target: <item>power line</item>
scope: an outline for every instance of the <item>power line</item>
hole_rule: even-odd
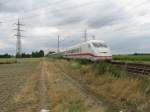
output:
[[[92,39],[95,40],[95,35],[94,36],[93,34]]]
[[[57,42],[58,40],[57,47],[57,53],[61,52],[60,51],[60,36],[58,34],[58,38]]]
[[[87,40],[87,28],[86,30],[85,28],[84,33],[83,39],[84,37],[84,42],[88,41]]]
[[[21,24],[20,20],[18,18],[18,22],[14,24],[17,26],[17,29],[13,29],[17,31],[17,34],[15,36],[17,37],[16,48],[16,56],[19,56],[20,57],[22,53],[22,48],[21,37],[24,37],[20,34],[22,33],[20,32],[24,30],[21,30],[21,26],[25,26],[22,24]]]

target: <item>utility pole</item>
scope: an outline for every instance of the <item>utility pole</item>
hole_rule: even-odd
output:
[[[58,34],[58,38],[57,42],[58,40],[57,45],[57,53],[61,52],[60,51],[60,36]]]
[[[94,36],[93,34],[92,39],[95,40],[95,35]]]
[[[84,42],[88,41],[87,40],[87,29],[85,29],[84,32]]]
[[[0,25],[2,25],[4,23],[0,21]]]
[[[22,48],[21,37],[24,37],[20,34],[22,33],[20,32],[24,30],[21,30],[21,26],[25,26],[24,25],[20,23],[19,18],[18,21],[15,25],[17,26],[17,29],[14,29],[18,32],[14,35],[17,37],[16,48],[16,57],[21,57],[22,52]]]

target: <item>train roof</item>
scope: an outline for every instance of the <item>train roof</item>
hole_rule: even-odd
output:
[[[104,43],[104,41],[102,40],[90,40],[86,42],[83,43],[88,43],[99,42]]]
[[[90,44],[94,42],[106,43],[104,42],[106,41],[100,40],[88,40],[90,41],[83,42],[70,47],[66,48],[67,49],[62,51],[62,52],[73,48],[78,47],[81,45],[86,44]]]

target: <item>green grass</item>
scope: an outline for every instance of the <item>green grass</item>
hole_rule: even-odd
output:
[[[27,63],[32,62],[30,63],[36,62],[42,59],[40,58],[16,58],[18,59],[14,58],[0,58],[0,64],[8,64],[21,63]]]
[[[112,75],[113,77],[118,78],[124,77],[126,74],[126,72],[120,68],[113,65],[109,63],[103,62],[99,63],[91,63],[90,65],[92,65],[93,74],[96,76],[101,75],[107,74],[107,73]],[[84,71],[82,71],[82,66],[85,66],[90,64],[87,64],[88,62],[86,64],[81,62],[77,60],[73,60],[75,61],[72,61],[70,68],[71,67],[75,69],[80,69],[84,74]]]
[[[96,63],[92,66],[93,72],[96,76],[98,75],[102,75],[107,74],[107,73],[112,75],[112,76],[116,78],[120,78],[124,76],[125,76],[126,72],[125,74],[125,71],[124,71],[120,68],[113,65],[109,63],[102,62],[100,63]]]
[[[150,78],[148,79],[149,78],[145,78],[142,82],[140,86],[140,88],[141,92],[145,94],[146,95],[150,95]]]
[[[18,61],[14,58],[0,58],[0,64],[7,64],[16,63]]]
[[[117,60],[126,61],[150,61],[150,55],[113,55],[113,60]]]
[[[58,61],[59,64],[63,67],[66,72],[67,73],[78,80],[84,82],[90,90],[94,92],[100,96],[100,99],[105,102],[109,104],[111,104],[110,109],[108,112],[116,112],[120,110],[122,110],[126,112],[128,111],[139,112],[149,112],[150,108],[149,104],[150,98],[150,79],[146,77],[140,79],[136,78],[128,77],[128,76],[125,71],[118,68],[109,63],[104,63],[84,64],[80,63],[77,61],[69,61],[63,60],[65,61]]]

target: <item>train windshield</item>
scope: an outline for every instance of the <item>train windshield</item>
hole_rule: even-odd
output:
[[[107,48],[107,45],[103,43],[94,42],[93,45],[94,47],[99,48],[100,47]]]

